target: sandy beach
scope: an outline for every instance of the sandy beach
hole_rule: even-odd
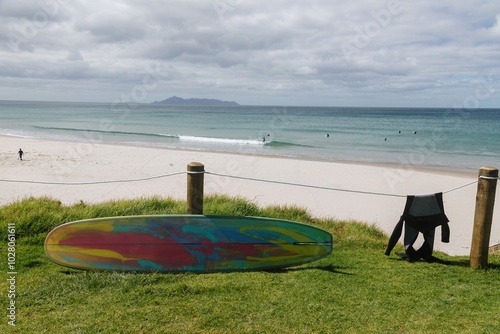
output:
[[[158,195],[180,199],[186,199],[186,165],[191,162],[202,162],[209,173],[205,177],[205,194],[237,195],[249,199],[260,205],[295,205],[305,208],[315,217],[329,217],[346,220],[356,220],[375,225],[387,233],[391,233],[403,210],[407,195],[418,195],[444,192],[445,211],[450,221],[451,234],[450,243],[446,244],[440,241],[440,230],[438,229],[434,248],[451,255],[468,255],[470,251],[477,184],[477,173],[446,172],[441,170],[418,169],[413,166],[379,166],[265,156],[179,150],[89,143],[62,142],[12,137],[0,137],[0,206],[31,196],[49,196],[66,204],[82,201],[93,202]],[[490,245],[500,244],[500,208],[495,209]],[[114,183],[95,183],[100,181],[133,180],[152,178],[148,180]],[[33,181],[45,183],[5,182],[5,180]],[[23,161],[18,160],[19,147],[24,151]],[[245,178],[274,181],[282,183],[262,182]],[[296,186],[291,184],[309,185],[313,187]],[[230,175],[238,178],[219,175]]]

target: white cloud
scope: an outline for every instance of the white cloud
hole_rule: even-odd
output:
[[[130,1],[4,0],[0,5],[0,99],[26,98],[56,100],[112,101],[141,82],[151,66],[158,67],[158,88],[150,92],[151,102],[171,96],[227,98],[241,103],[262,104],[384,105],[391,101],[391,105],[426,105],[449,106],[461,99],[466,88],[450,79],[465,75],[477,78],[492,77],[491,85],[498,90],[485,104],[498,105],[500,66],[498,61],[500,29],[500,2],[493,0],[483,0],[478,2],[445,0],[438,2],[427,0],[418,1],[390,0],[379,2],[364,0],[350,2],[337,0],[249,2],[240,0],[186,1]],[[38,90],[33,92],[33,82],[37,84]]]

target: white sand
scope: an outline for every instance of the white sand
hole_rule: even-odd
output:
[[[402,195],[444,192],[477,180],[476,173],[446,173],[442,171],[418,170],[411,166],[376,166],[248,155],[173,150],[89,143],[73,143],[9,137],[0,137],[0,179],[54,182],[87,182],[136,179],[186,171],[187,163],[196,161],[203,163],[207,172],[348,190]],[[205,194],[217,193],[242,196],[260,205],[296,205],[306,208],[314,217],[331,217],[341,219],[351,219],[373,224],[390,234],[403,210],[407,198],[354,193],[252,181],[209,175],[205,175]],[[186,198],[186,174],[138,182],[80,185],[51,185],[24,183],[15,183],[0,181],[0,206],[30,196],[49,196],[66,204],[82,201],[90,202],[158,195],[182,199]],[[470,251],[477,184],[473,184],[461,189],[444,194],[445,211],[450,220],[451,242],[447,244],[441,242],[439,227],[436,236],[435,249],[453,255],[468,255]],[[496,209],[494,215],[490,245],[500,244],[500,208]],[[21,148],[25,151],[24,161],[18,161],[17,151]]]

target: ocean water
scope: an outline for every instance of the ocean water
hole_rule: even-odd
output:
[[[113,143],[142,146],[204,150],[249,154],[258,154],[368,163],[389,163],[398,165],[468,171],[472,171],[486,165],[500,167],[500,109],[451,109],[308,107],[247,106],[226,107],[210,106],[168,106],[141,104],[80,103],[0,101],[0,135],[58,140],[74,142]]]

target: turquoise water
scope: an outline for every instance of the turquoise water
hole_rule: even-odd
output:
[[[390,163],[458,170],[475,170],[484,165],[500,166],[500,109],[481,109],[475,110],[455,109],[303,107],[268,107],[264,106],[208,107],[111,104],[99,103],[72,103],[0,101],[0,135],[98,143],[116,143],[143,146],[207,150],[253,154],[263,154],[343,161]]]

